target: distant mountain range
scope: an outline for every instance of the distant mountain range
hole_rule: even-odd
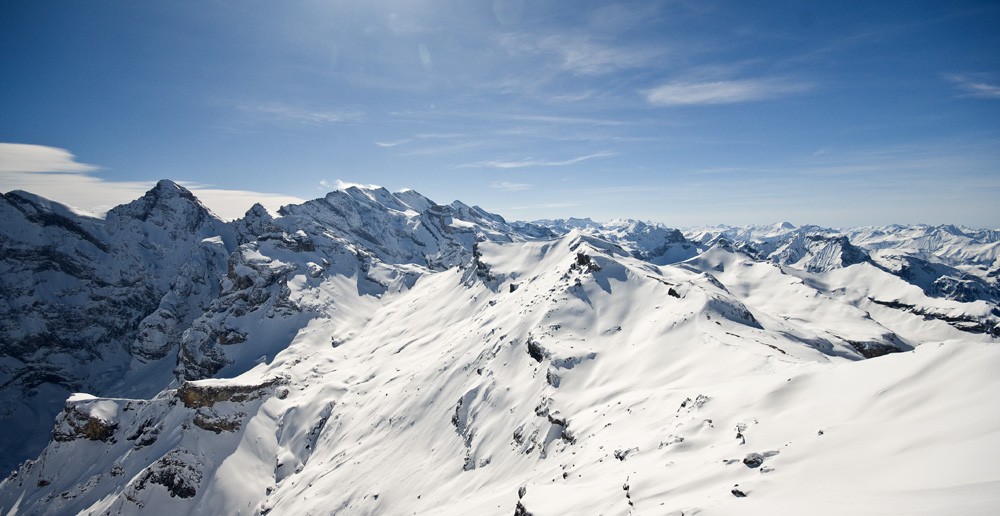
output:
[[[1000,231],[949,226],[894,226],[839,229],[792,225],[680,228],[632,220],[599,223],[586,219],[516,222],[458,202],[442,206],[414,191],[350,188],[272,214],[258,204],[232,223],[220,220],[183,187],[164,179],[141,198],[96,219],[27,192],[11,191],[0,199],[0,467],[12,472],[0,485],[0,515],[123,514],[782,514],[993,513],[1000,505],[999,417],[1000,377]]]

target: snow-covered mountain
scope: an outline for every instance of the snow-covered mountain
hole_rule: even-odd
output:
[[[58,204],[18,191],[2,197],[2,386],[4,455],[23,463],[0,484],[0,514],[781,514],[994,513],[1000,505],[1000,458],[997,453],[1000,354],[996,232],[918,226],[838,230],[782,224],[770,227],[677,229],[636,221],[597,223],[587,219],[516,223],[459,202],[441,206],[413,191],[351,188],[271,214],[258,205],[233,223],[222,223],[183,188],[164,180],[140,200],[113,210],[105,220],[86,218]]]
[[[109,211],[105,220],[81,216],[66,207],[24,192],[11,192],[0,198],[0,283],[4,302],[0,306],[0,334],[3,346],[0,361],[0,436],[2,465],[9,470],[28,454],[37,455],[48,440],[47,428],[71,392],[86,391],[118,396],[152,396],[170,382],[181,335],[219,293],[219,276],[224,273],[228,256],[236,247],[234,230],[210,213],[187,190],[164,180],[140,199]]]

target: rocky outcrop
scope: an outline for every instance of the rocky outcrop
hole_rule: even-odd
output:
[[[63,412],[57,417],[55,427],[52,432],[52,439],[58,442],[68,442],[80,439],[109,442],[113,440],[115,433],[119,426],[117,418],[118,406],[114,401],[83,398],[78,395],[67,402]]]
[[[275,387],[287,383],[287,378],[274,378],[259,384],[249,385],[234,385],[198,382],[184,382],[176,391],[176,398],[187,408],[191,409],[210,408],[221,402],[243,403],[258,399],[273,392]]]
[[[1000,290],[986,280],[945,264],[906,254],[894,254],[884,253],[878,257],[877,261],[880,267],[912,284],[920,287],[928,296],[949,299],[961,302],[970,302],[981,300],[996,302],[1000,299]]]
[[[203,478],[200,461],[192,454],[185,450],[179,449],[170,452],[145,469],[138,478],[132,481],[127,488],[125,496],[128,500],[138,504],[139,493],[151,485],[158,485],[164,487],[171,498],[191,498],[196,495]]]
[[[848,341],[849,344],[865,358],[873,358],[885,355],[891,353],[896,353],[902,351],[898,346],[881,342],[865,341]]]
[[[891,301],[881,300],[869,297],[868,300],[876,304],[912,313],[920,316],[926,320],[938,320],[946,322],[958,330],[970,333],[984,333],[1000,338],[1000,309],[993,307],[988,315],[979,317],[968,315],[953,315],[926,308],[922,308],[895,300]]]

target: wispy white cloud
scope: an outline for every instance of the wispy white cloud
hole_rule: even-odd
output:
[[[72,207],[91,215],[100,216],[113,206],[134,200],[154,186],[155,182],[134,181],[110,183],[87,174],[101,167],[77,162],[73,154],[64,149],[40,145],[0,143],[0,191],[23,190]]]
[[[461,141],[453,143],[436,145],[425,147],[412,149],[403,153],[404,156],[427,156],[452,153],[458,151],[478,147],[485,143],[479,140],[471,140],[469,141]]]
[[[412,137],[393,141],[375,141],[375,145],[386,148],[402,145],[413,142],[416,140],[431,140],[454,139],[467,137],[468,135],[460,133],[421,133],[413,135]]]
[[[413,140],[411,139],[405,139],[391,142],[372,142],[377,146],[386,148],[406,144]]]
[[[421,139],[450,139],[466,137],[469,135],[461,133],[421,133],[414,135],[414,138]]]
[[[607,44],[595,41],[591,37],[572,34],[562,34],[550,35],[539,39],[523,33],[507,33],[499,38],[500,46],[512,55],[536,55],[550,58],[554,55],[559,70],[579,75],[597,76],[628,69],[646,66],[665,53],[664,47],[643,47]]]
[[[64,149],[39,145],[28,144],[0,143],[0,172],[86,172],[98,170],[97,166],[77,162],[75,155]]]
[[[610,3],[593,9],[588,16],[589,30],[613,34],[619,34],[634,30],[638,27],[649,24],[661,18],[662,2],[639,2],[626,5],[621,3]]]
[[[560,161],[540,160],[532,158],[528,158],[517,161],[503,161],[499,160],[487,161],[483,161],[458,165],[457,168],[519,168],[541,166],[566,166],[575,164],[595,158],[607,157],[615,154],[607,151],[597,153]]]
[[[811,89],[812,84],[772,78],[724,80],[698,82],[687,82],[683,81],[671,82],[649,90],[645,92],[647,101],[658,106],[697,105],[723,104],[765,100],[805,91]]]
[[[264,103],[241,104],[238,109],[242,112],[260,121],[279,123],[294,123],[316,125],[331,124],[356,121],[362,118],[361,113],[354,111],[341,111],[319,110],[289,105],[282,103],[271,102]]]
[[[495,115],[482,115],[483,118],[491,118],[505,120],[542,123],[574,125],[575,124],[613,126],[625,125],[627,123],[619,120],[586,118],[545,115],[534,115],[526,114],[522,115],[516,114],[499,114]]]
[[[996,144],[994,140],[982,141],[925,141],[865,149],[830,149],[822,153],[809,155],[780,167],[760,169],[769,172],[783,172],[788,174],[826,178],[853,175],[865,178],[868,182],[883,180],[888,188],[892,188],[901,178],[910,181],[920,178],[928,178],[936,182],[941,181],[943,169],[949,171],[948,178],[973,175],[991,166],[993,162],[992,150]],[[998,185],[996,178],[990,177]]]
[[[623,120],[552,115],[548,114],[518,113],[512,113],[503,111],[483,110],[453,111],[421,111],[389,112],[390,115],[411,120],[440,119],[451,122],[456,119],[524,122],[566,125],[611,126],[622,126],[631,123]],[[452,137],[464,136],[466,135],[446,135]]]
[[[1000,99],[1000,85],[994,84],[964,75],[954,74],[945,74],[943,78],[955,84],[958,89],[963,92],[961,96],[966,97],[993,99]]]
[[[561,66],[564,70],[581,75],[602,75],[620,70],[635,68],[644,66],[662,53],[662,49],[644,49],[605,45],[592,42],[585,38],[561,36],[551,36],[542,40],[539,46],[544,51],[555,53],[561,58]]]
[[[558,95],[548,96],[547,101],[553,103],[571,103],[578,102],[589,99],[594,95],[594,91],[584,91],[586,92],[573,93],[569,93]]]
[[[532,188],[533,185],[525,183],[515,183],[505,181],[501,182],[496,182],[491,185],[491,188],[512,192],[526,190]]]

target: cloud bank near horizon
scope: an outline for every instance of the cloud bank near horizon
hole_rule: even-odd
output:
[[[157,181],[117,181],[105,179],[91,175],[101,167],[76,161],[76,157],[68,150],[49,146],[29,144],[0,143],[0,191],[5,193],[15,190],[23,190],[69,206],[85,213],[100,217],[113,207],[130,202],[140,197],[155,185]],[[258,203],[275,212],[281,205],[302,203],[306,201],[297,197],[278,194],[223,188],[182,180],[175,180],[193,193],[205,205],[221,218],[231,220],[242,217],[253,204]]]

